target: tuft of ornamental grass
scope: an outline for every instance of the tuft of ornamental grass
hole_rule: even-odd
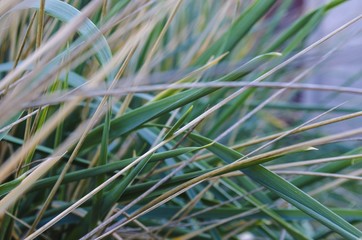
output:
[[[327,129],[349,124],[350,120],[361,117],[362,111],[341,104],[332,106],[321,103],[306,104],[299,98],[308,91],[330,92],[330,99],[343,94],[359,98],[362,90],[348,86],[314,84],[310,76],[348,40],[338,37],[361,21],[362,15],[354,18],[312,43],[308,39],[330,11],[346,1],[334,0],[305,13],[292,0],[218,1],[169,0],[165,1],[55,0],[35,0],[15,1],[3,0],[0,9],[0,240],[17,239],[256,239],[362,239],[360,191],[362,150],[355,142],[362,131],[359,127],[332,133]],[[326,49],[325,44],[332,41],[336,44]],[[317,52],[322,47],[327,51]]]

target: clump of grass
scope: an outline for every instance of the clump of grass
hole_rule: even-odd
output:
[[[362,116],[360,111],[339,105],[331,108],[317,103],[311,107],[292,100],[309,90],[333,92],[337,94],[360,94],[361,90],[349,87],[311,84],[308,80],[311,74],[344,43],[338,44],[323,55],[304,61],[313,51],[361,19],[356,17],[312,44],[305,42],[330,10],[342,4],[344,0],[334,0],[303,15],[293,15],[293,1],[258,0],[251,3],[247,1],[194,1],[188,0],[166,1],[75,1],[41,0],[37,1],[9,1],[0,8],[1,38],[0,97],[0,239],[102,239],[108,237],[115,239],[240,239],[244,236],[266,239],[310,239],[342,237],[346,239],[362,238],[358,183],[360,179],[361,149],[343,140],[362,133],[362,127],[330,135],[321,128]],[[311,111],[322,112],[312,118]],[[342,115],[330,117],[332,112]]]

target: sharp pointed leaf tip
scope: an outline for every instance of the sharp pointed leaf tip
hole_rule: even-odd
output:
[[[276,56],[281,56],[284,55],[280,52],[272,52],[269,54]]]
[[[304,150],[309,151],[316,151],[320,149],[313,147],[309,147]]]

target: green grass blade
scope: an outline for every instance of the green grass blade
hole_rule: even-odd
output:
[[[241,154],[222,145],[214,142],[215,147],[212,145],[206,149],[208,149],[224,161],[230,163],[239,158],[243,156]],[[272,218],[279,224],[285,228],[291,235],[298,239],[306,239],[304,235],[298,230],[285,221],[272,211],[265,208],[261,208],[260,210],[266,213]],[[212,141],[209,139],[199,136],[195,134],[190,134],[190,138],[200,144],[203,142],[205,143],[207,142],[211,143]],[[259,200],[253,197],[249,197],[252,203],[256,206],[260,206],[263,204]],[[247,172],[251,172],[254,170],[248,170],[254,168],[254,165],[244,170],[242,170],[245,174],[249,176]],[[234,188],[238,188],[242,194],[247,194],[240,188],[239,188],[233,183],[229,180],[229,184],[233,184]],[[252,191],[251,188],[247,190]]]
[[[209,208],[210,210],[206,211],[208,208],[206,207],[196,207],[191,210],[190,214],[195,214],[200,218],[209,219],[217,216],[220,218],[224,218],[231,217],[237,214],[250,210],[250,208],[237,208],[233,207],[231,208],[223,206],[224,207],[213,208]],[[313,218],[309,215],[303,212],[298,209],[283,209],[271,208],[275,213],[284,219],[289,221],[312,220]],[[170,218],[183,207],[179,206],[161,206],[146,215],[145,216],[152,218]],[[333,208],[332,211],[346,219],[350,221],[362,221],[362,210],[355,210],[347,209]],[[271,218],[269,215],[261,211],[260,212],[244,217],[245,220],[258,219],[266,219],[270,220]]]
[[[299,209],[308,214],[328,227],[347,239],[357,239],[362,237],[362,232],[360,231],[342,218],[301,190],[279,176],[259,165],[253,165],[241,170],[243,172],[249,177],[278,195]],[[215,143],[208,148],[208,149],[227,163],[231,163],[237,159],[242,158],[241,154],[219,143]],[[196,137],[196,135],[189,136],[195,141],[203,145],[208,144],[213,141],[203,137]]]
[[[362,232],[349,223],[313,198],[282,178],[261,166],[254,166],[258,168],[248,174],[245,172],[249,177],[271,190],[287,201],[293,205],[311,216],[323,224],[341,235],[347,239],[357,239],[362,237]]]
[[[142,170],[151,158],[151,155],[150,155],[137,164],[134,168],[130,170],[128,174],[107,193],[106,193],[99,199],[100,203],[95,205],[87,214],[81,224],[78,225],[69,236],[70,239],[78,239],[89,231],[96,226],[92,225],[95,216],[97,217],[97,221],[94,223],[98,223],[98,219],[103,219],[112,208],[116,204],[118,199],[122,196],[126,188],[134,181],[137,176]]]
[[[111,120],[110,133],[110,139],[113,139],[122,135],[157,117],[190,103],[217,90],[215,87],[210,89],[192,90],[187,90],[185,91],[158,101],[153,102],[147,105],[140,107],[125,114],[120,117]],[[219,81],[234,81],[238,80],[262,64],[280,55],[273,53],[258,56],[224,77],[220,78]],[[83,148],[88,148],[97,144],[97,140],[101,135],[102,130],[102,125],[94,129],[87,137],[83,145]]]
[[[319,8],[314,10],[310,13],[300,18],[300,19],[293,23],[291,27],[290,27],[281,34],[281,36],[276,39],[266,50],[266,52],[275,51],[276,51],[280,48],[282,44],[286,42],[290,39],[297,35],[300,30],[303,29],[306,24],[308,24],[311,19],[320,12],[323,12],[324,15],[328,10],[332,9],[340,4],[341,4],[347,1],[345,0],[333,0],[327,4],[322,6]],[[293,49],[289,49],[290,52]]]
[[[350,159],[348,160],[336,162],[332,162],[322,166],[314,168],[313,171],[318,172],[320,172],[335,173],[340,171],[357,163],[361,163],[361,159]],[[292,182],[291,183],[300,188],[302,188],[311,184],[318,182],[319,178],[318,176],[299,176],[290,181]],[[346,153],[345,155],[349,155],[358,154],[362,152],[362,148],[358,148],[354,150]]]
[[[232,25],[226,33],[221,37],[213,44],[199,57],[195,63],[195,65],[199,65],[204,64],[214,55],[220,54],[220,48],[225,52],[231,51],[233,48],[250,30],[265,14],[273,5],[277,1],[273,0],[257,0],[242,14],[239,17]],[[269,50],[265,52],[270,52]]]
[[[79,181],[88,178],[94,177],[99,175],[108,173],[112,173],[125,167],[137,158],[132,158],[128,159],[125,159],[118,162],[110,163],[106,165],[97,167],[74,171],[66,174],[61,184],[66,184],[72,182]],[[160,161],[164,159],[177,157],[178,156],[195,151],[200,150],[200,147],[188,147],[184,148],[180,148],[173,150],[165,151],[167,152],[156,153],[152,155],[150,161],[153,162]],[[56,181],[57,181],[58,177],[57,175],[38,180],[33,186],[30,192],[32,191],[39,190],[53,186]],[[24,177],[20,177],[14,180],[0,185],[0,198],[6,194],[19,184]]]
[[[190,114],[193,108],[193,106],[190,106],[190,107],[180,118],[165,135],[164,139],[168,139],[169,138],[173,135],[175,131],[177,131],[180,126],[184,123],[186,119]]]

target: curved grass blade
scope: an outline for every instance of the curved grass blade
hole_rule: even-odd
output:
[[[91,36],[97,35],[97,39],[95,41],[92,46],[101,65],[105,65],[112,57],[111,51],[105,38],[99,30],[93,23],[90,19],[86,19],[79,29],[78,31],[83,38],[86,39]],[[69,4],[65,2],[57,0],[46,0],[44,7],[45,13],[63,22],[68,22],[81,12]],[[0,17],[0,20],[10,13],[15,11],[27,9],[40,9],[40,1],[34,0],[28,0],[20,3],[13,8],[9,11]],[[67,51],[65,53],[61,54],[51,62],[47,68],[52,68],[56,66],[63,58],[63,54],[68,54]],[[8,123],[18,120],[22,114],[22,111],[11,117]],[[0,141],[10,130],[10,129],[1,133],[0,134]],[[108,79],[113,79],[115,73],[111,72]],[[75,48],[74,44],[69,48]],[[0,126],[1,129],[4,126]],[[4,124],[5,127],[7,124]]]
[[[94,23],[90,19],[86,19],[83,23],[78,30],[81,36],[85,39],[89,38],[90,36],[97,35],[97,38],[93,44],[92,42],[92,46],[100,63],[103,64],[107,63],[112,57],[111,51],[105,38]],[[80,11],[69,4],[65,2],[58,0],[46,0],[44,7],[45,13],[63,22],[67,23],[73,18],[80,14]],[[40,7],[40,1],[36,0],[30,0],[20,3],[11,10],[14,11],[25,9],[34,9],[38,10]]]
[[[362,232],[313,198],[289,182],[260,165],[253,165],[241,170],[241,171],[253,180],[275,193],[302,211],[319,221],[326,226],[338,233],[346,239],[357,239],[362,237]],[[242,158],[241,154],[219,143],[215,143],[207,148],[209,150],[227,163],[231,163],[238,159]],[[205,145],[214,142],[207,138],[195,135],[190,135],[190,138],[200,144]]]

